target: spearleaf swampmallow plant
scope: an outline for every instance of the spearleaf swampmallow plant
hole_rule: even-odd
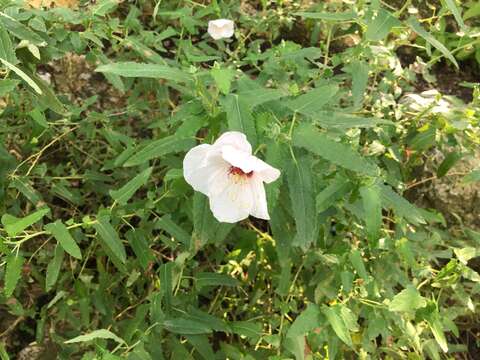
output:
[[[420,2],[311,2],[235,1],[69,1],[0,1],[0,359],[39,353],[61,359],[307,359],[382,358],[437,359],[455,354],[467,357],[476,340],[478,296],[478,224],[474,219],[479,168],[477,163],[479,135],[478,45],[479,13],[475,2],[445,1],[429,7]],[[447,188],[469,200],[449,202]]]

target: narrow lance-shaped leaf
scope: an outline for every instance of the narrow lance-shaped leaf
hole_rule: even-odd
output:
[[[414,31],[423,38],[434,47],[436,48],[447,58],[458,68],[459,68],[458,64],[456,60],[450,51],[439,41],[435,37],[425,30],[415,17],[410,17],[405,23]]]
[[[325,134],[318,131],[312,126],[307,124],[301,126],[294,132],[293,143],[295,146],[304,148],[313,153],[333,163],[350,170],[368,175],[375,176],[378,174],[378,170],[377,166],[370,162],[355,151],[349,146],[339,142],[337,142]]]
[[[43,208],[23,218],[18,218],[8,214],[4,214],[1,219],[1,221],[8,235],[12,237],[15,236],[27,228],[40,220],[47,214],[50,212],[50,208]]]
[[[354,105],[355,109],[359,108],[362,104],[364,99],[364,95],[368,84],[369,72],[369,68],[368,64],[363,61],[355,60],[346,67],[346,70],[351,74],[352,78],[352,93]]]
[[[9,69],[15,73],[22,79],[37,93],[41,95],[42,91],[36,82],[30,78],[27,74],[16,66],[7,61],[7,60],[0,58],[0,62]]]
[[[114,63],[102,65],[95,69],[96,72],[109,73],[125,77],[144,78],[148,78],[163,79],[175,82],[188,82],[192,80],[191,76],[182,70],[165,65],[144,63],[126,62],[117,62],[119,63]]]
[[[111,190],[110,193],[111,197],[117,202],[122,205],[126,204],[129,200],[141,186],[145,185],[150,177],[153,169],[153,167],[149,167],[136,176],[124,185],[124,186],[117,190]]]
[[[297,232],[293,241],[294,244],[305,249],[316,240],[318,232],[318,218],[317,216],[313,185],[312,162],[310,158],[306,156],[298,157],[295,163],[293,160],[287,171],[287,177],[289,190],[296,227]]]
[[[201,322],[196,321],[191,319],[179,318],[165,320],[163,324],[164,328],[170,332],[184,335],[207,334],[211,333],[212,329],[208,326]]]
[[[151,142],[146,146],[142,148],[132,156],[124,163],[124,167],[134,166],[142,164],[152,159],[165,155],[172,153],[188,150],[195,145],[195,141],[191,138],[183,138],[175,136],[167,136],[167,137]]]
[[[23,265],[24,259],[21,255],[12,254],[7,257],[7,261],[5,274],[4,285],[4,291],[5,297],[9,298],[13,293],[18,282],[21,276],[21,272]]]
[[[374,185],[370,186],[362,186],[360,189],[364,211],[365,216],[366,230],[368,238],[371,242],[378,240],[380,236],[380,232],[382,224],[382,211],[381,196],[380,189]]]
[[[82,258],[81,251],[79,247],[69,232],[66,226],[58,219],[56,222],[45,225],[45,229],[53,235],[60,245],[67,253],[76,258],[81,260]]]
[[[425,220],[418,208],[403,197],[394,191],[389,185],[378,184],[381,191],[382,201],[386,207],[390,207],[393,209],[397,216],[403,217],[414,224],[421,224],[425,223]]]
[[[125,341],[110,331],[106,329],[99,329],[87,334],[78,336],[64,342],[65,344],[69,344],[82,342],[86,342],[91,341],[97,339],[110,339],[115,341],[120,344],[125,343]]]
[[[310,116],[314,116],[326,105],[333,100],[335,96],[338,91],[338,85],[325,85],[311,90],[304,94],[299,96],[296,98],[287,102],[285,105],[293,111]]]
[[[199,289],[205,286],[236,286],[240,283],[235,279],[228,275],[224,274],[208,272],[198,273],[195,277],[196,279],[196,285]]]
[[[466,27],[459,8],[456,3],[455,0],[444,0],[446,5],[448,8],[452,13],[455,19],[463,32],[466,30]]]
[[[243,132],[247,137],[251,144],[255,148],[257,140],[257,135],[254,118],[251,111],[251,105],[247,103],[236,94],[230,94],[221,101],[222,106],[226,113],[229,130]]]
[[[106,216],[100,216],[97,221],[93,226],[97,231],[102,241],[101,242],[102,245],[108,248],[111,252],[123,265],[126,261],[126,252],[123,244],[117,233],[111,224],[109,218]]]
[[[0,24],[0,58],[2,58],[11,63],[11,64],[15,64],[17,61],[15,54],[15,51],[12,42],[8,33],[4,27]]]
[[[339,306],[324,306],[322,307],[322,311],[327,318],[329,323],[338,337],[346,344],[351,347],[353,346],[352,340],[350,334],[346,325],[341,315]]]
[[[45,44],[43,38],[26,26],[17,20],[6,14],[0,11],[0,24],[4,26],[11,34],[21,40],[27,40],[34,45],[41,46]]]
[[[297,12],[292,15],[303,17],[302,18],[322,20],[331,21],[348,21],[353,20],[357,18],[357,13],[353,11],[346,12],[337,12],[339,13],[331,12]]]
[[[47,267],[46,278],[45,289],[47,292],[51,290],[57,281],[58,277],[60,273],[61,267],[64,257],[64,251],[58,243],[55,249],[53,260],[52,258],[49,263]]]

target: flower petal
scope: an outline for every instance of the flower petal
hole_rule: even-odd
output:
[[[228,172],[229,165],[220,158],[213,156],[209,156],[212,149],[212,146],[208,144],[202,144],[191,149],[186,155],[183,162],[183,170],[185,179],[194,189],[207,195],[210,193],[212,180],[221,174]]]
[[[244,151],[240,151],[236,148],[230,145],[226,145],[221,148],[221,154],[223,159],[230,164],[235,167],[240,168],[243,172],[248,173],[254,170],[255,164],[255,157]]]
[[[224,38],[228,38],[234,35],[234,21],[227,19],[219,19],[213,20],[208,22],[208,30],[207,30],[210,35],[214,40],[218,40]]]
[[[240,151],[247,153],[250,155],[252,154],[252,148],[245,135],[242,133],[235,131],[226,132],[220,136],[214,144],[215,148],[221,149],[223,146],[228,145],[233,147]]]
[[[279,170],[273,167],[260,159],[256,158],[255,165],[253,171],[266,183],[270,183],[276,180],[277,180],[281,173]]]
[[[251,215],[257,218],[268,220],[270,219],[268,212],[267,202],[265,190],[263,182],[261,177],[254,176],[250,182],[250,187],[252,192],[253,200],[253,206],[250,212]]]
[[[210,201],[210,207],[214,216],[218,221],[223,222],[232,223],[240,221],[248,217],[253,207],[253,196],[250,182],[238,177],[232,176],[227,173],[223,176],[217,176],[211,188],[220,189],[209,195]]]

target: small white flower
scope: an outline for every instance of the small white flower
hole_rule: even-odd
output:
[[[225,132],[213,145],[205,144],[199,145],[191,149],[186,155],[183,162],[183,170],[185,179],[193,188],[209,197],[210,207],[216,219],[222,222],[233,223],[245,219],[250,215],[263,219],[269,219],[264,184],[274,182],[280,175],[280,171],[274,168],[263,161],[252,155],[252,148],[245,135],[239,132]]]
[[[224,38],[229,38],[233,36],[234,32],[234,23],[232,20],[224,19],[218,19],[216,20],[212,20],[208,22],[208,32],[214,40],[218,40]]]

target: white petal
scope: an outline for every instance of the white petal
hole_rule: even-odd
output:
[[[252,148],[246,137],[243,133],[235,131],[225,132],[217,139],[213,145],[214,146],[219,149],[224,146],[227,145],[231,146],[241,151],[251,154],[252,152]]]
[[[252,209],[250,213],[253,216],[257,218],[268,220],[270,219],[268,212],[267,202],[266,195],[262,179],[254,175],[250,183],[253,199],[253,205]]]
[[[186,155],[183,162],[183,170],[185,179],[195,190],[208,195],[210,191],[210,185],[215,177],[219,174],[228,171],[229,165],[222,160],[209,155],[212,149],[212,146],[207,144],[202,144],[191,149]]]
[[[226,145],[221,148],[221,154],[223,159],[233,166],[241,169],[243,172],[248,173],[254,170],[255,164],[255,157],[244,151],[240,151],[236,148],[230,145]]]
[[[257,158],[254,159],[256,159],[255,164],[253,171],[266,183],[270,183],[276,180],[277,180],[281,173],[279,170],[273,167],[261,160]]]
[[[208,22],[208,32],[213,39],[218,40],[222,38],[227,38],[231,37],[234,33],[234,23],[232,20],[224,19],[213,20]]]
[[[253,207],[253,198],[252,189],[249,181],[244,180],[239,177],[232,176],[227,173],[224,177],[216,177],[215,184],[211,186],[219,190],[209,195],[210,201],[210,207],[214,216],[218,221],[223,222],[232,223],[240,221],[248,217]]]

